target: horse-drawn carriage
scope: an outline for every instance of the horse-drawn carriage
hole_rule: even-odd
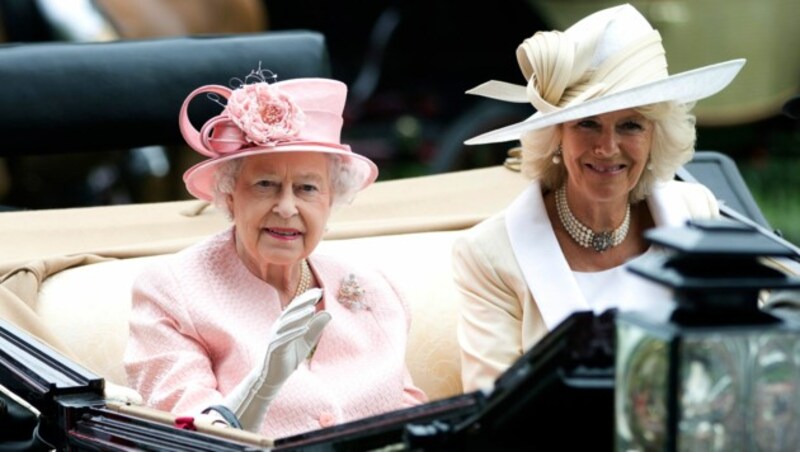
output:
[[[425,405],[277,441],[233,429],[197,425],[190,431],[169,413],[112,402],[127,384],[121,358],[127,340],[131,282],[142,265],[172,253],[226,226],[228,220],[208,203],[188,200],[98,207],[8,211],[0,214],[0,319],[0,377],[7,409],[0,412],[1,448],[16,447],[103,450],[140,448],[178,450],[251,450],[259,448],[324,450],[481,448],[491,444],[510,447],[526,440],[522,435],[531,423],[547,426],[539,408],[548,405],[552,423],[569,416],[593,424],[588,433],[597,444],[612,444],[614,436],[614,336],[613,315],[574,315],[500,378],[491,392],[462,393],[455,330],[458,305],[451,273],[450,246],[462,231],[504,208],[526,185],[510,156],[506,165],[379,182],[362,193],[352,205],[335,214],[320,250],[352,259],[368,261],[394,275],[412,303],[412,324],[407,362],[416,382],[432,399]],[[225,84],[231,73],[247,73],[258,61],[286,78],[327,75],[327,58],[323,36],[310,32],[285,32],[260,35],[86,44],[46,44],[0,49],[0,83],[7,106],[0,113],[6,157],[28,153],[55,154],[180,143],[176,115],[184,96],[196,86],[212,83]],[[714,152],[700,152],[680,176],[701,179],[723,202],[723,214],[782,247],[789,261],[798,257],[796,248],[773,234],[730,159]],[[537,436],[553,433],[542,427]]]

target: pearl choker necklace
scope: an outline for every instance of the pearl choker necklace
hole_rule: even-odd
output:
[[[627,235],[630,225],[630,203],[628,203],[625,217],[621,225],[616,229],[612,231],[607,231],[595,232],[583,224],[574,216],[569,208],[566,197],[566,185],[562,185],[555,193],[556,206],[559,219],[572,239],[578,244],[585,248],[591,247],[597,252],[602,252],[623,242]]]
[[[294,297],[298,296],[310,289],[311,283],[311,272],[306,259],[301,260],[301,274],[299,283],[295,292]]]

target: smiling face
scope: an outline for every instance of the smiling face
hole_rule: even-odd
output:
[[[331,211],[331,195],[328,157],[319,153],[301,153],[293,152],[256,155],[245,158],[236,180],[232,194],[228,196],[228,203],[235,224],[237,251],[247,267],[257,275],[262,275],[269,265],[293,265],[309,255],[321,240]]]
[[[647,165],[653,137],[653,123],[634,109],[627,109],[567,122],[562,125],[562,148],[563,158],[568,174],[568,192],[588,201],[597,202],[606,202],[625,199],[627,201],[628,193],[635,187]]]

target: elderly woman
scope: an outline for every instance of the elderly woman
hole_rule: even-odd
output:
[[[198,416],[203,411],[246,429],[273,437],[284,437],[425,402],[427,397],[414,385],[404,362],[409,316],[406,304],[390,280],[376,270],[354,266],[313,252],[322,238],[333,206],[350,201],[353,195],[376,180],[376,165],[339,142],[347,86],[330,79],[295,79],[269,84],[261,73],[253,73],[236,90],[214,85],[202,87],[189,94],[180,113],[180,128],[189,146],[209,158],[189,169],[183,177],[188,191],[197,198],[213,201],[233,221],[233,226],[150,267],[135,280],[130,333],[125,359],[130,384],[140,392],[148,405],[178,414]],[[216,100],[227,99],[224,111],[196,130],[188,120],[188,103],[201,92]]]
[[[659,33],[629,4],[594,12],[565,31],[540,32],[521,43],[516,55],[528,86],[489,81],[470,92],[506,101],[530,101],[538,111],[526,120],[467,140],[467,145],[520,139],[522,150],[522,170],[533,182],[501,213],[476,226],[454,244],[454,276],[463,299],[458,335],[462,353],[462,378],[465,390],[492,386],[496,378],[548,332],[575,311],[601,312],[612,308],[650,310],[667,315],[672,305],[668,290],[626,271],[625,263],[652,251],[642,233],[655,226],[678,226],[693,218],[718,216],[717,200],[705,186],[673,181],[677,169],[694,155],[695,120],[690,111],[694,101],[717,93],[733,79],[745,61],[735,60],[669,76]]]

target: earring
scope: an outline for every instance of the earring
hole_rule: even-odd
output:
[[[553,154],[552,159],[552,163],[556,165],[557,165],[561,162],[562,148],[561,143],[559,143],[556,149]]]
[[[652,171],[654,167],[654,166],[651,160],[648,160],[648,162],[646,166],[646,168],[648,171]]]

